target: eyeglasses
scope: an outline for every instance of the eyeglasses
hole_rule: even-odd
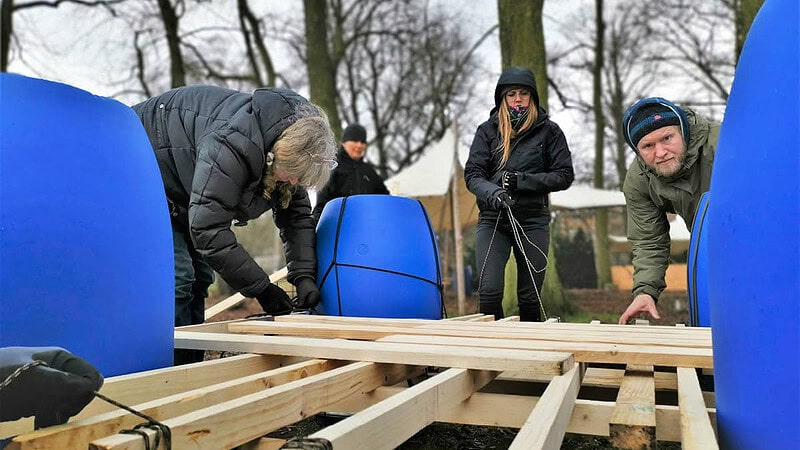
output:
[[[318,165],[325,165],[330,170],[334,170],[338,165],[337,159],[328,159],[320,158],[319,155],[313,155],[305,149],[306,154],[312,159],[313,164]]]

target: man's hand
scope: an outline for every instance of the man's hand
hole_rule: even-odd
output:
[[[299,280],[297,286],[297,298],[295,302],[295,307],[299,309],[312,309],[317,306],[321,299],[321,294],[314,281],[308,277],[304,277]]]
[[[634,299],[620,318],[618,324],[622,325],[627,324],[630,319],[639,313],[647,312],[655,319],[660,319],[660,317],[653,297],[647,294],[639,294]]]
[[[292,312],[293,307],[289,297],[284,290],[277,286],[276,284],[270,283],[264,291],[256,296],[256,298],[261,306],[265,313],[275,316],[288,314]]]
[[[35,416],[35,428],[41,428],[66,423],[69,418],[77,414],[94,398],[94,393],[103,385],[103,377],[91,364],[61,348],[55,347],[0,347],[0,383],[8,382],[0,390],[0,421],[9,421],[31,416]],[[14,372],[28,365],[15,375]]]

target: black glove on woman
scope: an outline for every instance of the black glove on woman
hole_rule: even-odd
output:
[[[283,315],[291,313],[293,308],[288,294],[282,289],[275,284],[270,283],[264,291],[256,296],[256,298],[266,314],[275,315]]]
[[[312,309],[317,306],[321,299],[321,294],[314,281],[308,277],[304,277],[299,280],[296,286],[297,290],[297,298],[295,302],[295,306],[300,309]]]
[[[103,383],[103,377],[91,364],[63,349],[56,347],[0,347],[0,383],[8,382],[0,388],[0,421],[9,421],[31,416],[35,416],[35,428],[41,428],[66,423],[68,419],[81,411],[94,397],[93,391],[99,390]],[[15,371],[34,361],[42,361],[44,365],[31,366],[12,377]]]
[[[489,206],[496,210],[500,210],[509,208],[513,206],[515,202],[509,195],[505,189],[499,188],[491,194],[487,200]]]
[[[513,193],[517,189],[518,183],[518,173],[511,171],[504,171],[502,177],[502,187],[510,193]]]

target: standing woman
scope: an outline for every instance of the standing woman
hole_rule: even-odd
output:
[[[468,188],[476,197],[480,212],[476,236],[476,266],[479,273],[479,300],[481,313],[494,315],[497,320],[504,317],[502,303],[504,284],[504,270],[512,248],[518,265],[518,295],[521,321],[541,321],[541,291],[547,259],[550,215],[548,197],[550,192],[568,189],[574,178],[571,156],[564,134],[540,106],[534,74],[528,68],[512,67],[502,72],[494,93],[495,107],[491,110],[489,119],[477,128],[465,169],[465,180]]]
[[[274,314],[289,313],[293,307],[312,308],[321,300],[316,284],[315,224],[306,187],[322,188],[336,165],[334,138],[325,114],[294,91],[277,88],[261,88],[250,94],[213,86],[189,86],[171,90],[132,107],[143,123],[153,147],[162,177],[172,221],[175,268],[175,326],[204,323],[204,300],[216,270],[231,287],[246,296],[256,298],[266,313]],[[230,225],[242,225],[271,209],[284,244],[288,270],[288,280],[297,287],[298,301],[292,305],[288,296],[280,287],[271,283],[267,275],[237,240]],[[175,350],[175,364],[202,361],[203,351]]]

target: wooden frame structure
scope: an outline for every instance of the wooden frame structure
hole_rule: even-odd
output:
[[[348,418],[306,437],[306,441],[339,449],[393,449],[434,421],[519,428],[512,449],[559,449],[566,432],[608,437],[619,448],[655,448],[657,440],[681,442],[685,449],[717,449],[713,426],[715,415],[713,395],[701,391],[696,368],[713,369],[710,329],[555,323],[521,323],[510,317],[501,321],[477,314],[452,320],[376,319],[297,315],[276,317],[274,321],[230,321],[178,328],[175,334],[176,347],[236,352],[236,356],[111,378],[100,392],[156,419],[171,429],[172,449],[218,449],[240,447],[250,449],[306,448],[303,443],[262,437],[271,432],[322,412],[351,413]],[[140,418],[97,399],[68,424],[20,434],[9,444],[8,449],[146,449],[142,436],[119,433],[144,421]],[[425,379],[408,388],[408,379]],[[144,431],[154,441],[157,432],[148,429]],[[674,400],[656,401],[659,396]]]

